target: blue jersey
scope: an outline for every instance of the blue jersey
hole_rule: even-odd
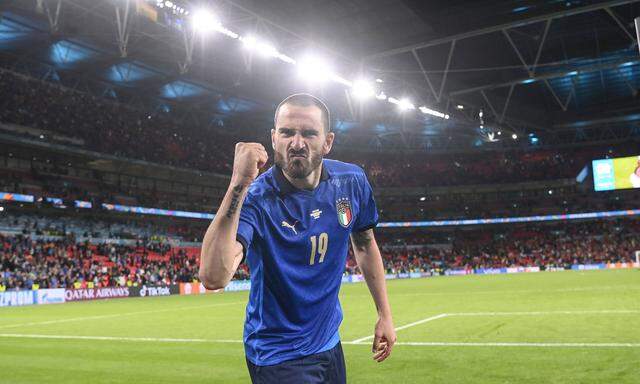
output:
[[[244,344],[247,358],[256,365],[270,365],[329,350],[339,342],[338,328],[342,320],[342,312],[338,298],[342,275],[345,269],[350,234],[376,227],[378,216],[371,187],[362,169],[352,164],[324,159],[320,184],[313,190],[301,190],[294,187],[285,177],[279,167],[273,167],[256,179],[251,185],[241,210],[237,238],[242,243],[251,275],[251,287],[244,330]]]

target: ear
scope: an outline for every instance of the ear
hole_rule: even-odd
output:
[[[275,129],[271,129],[271,135],[272,149],[275,150],[275,139],[276,131]]]
[[[333,132],[329,132],[326,136],[325,141],[323,144],[323,155],[327,155],[330,151],[332,148],[333,143],[335,138],[335,134]]]

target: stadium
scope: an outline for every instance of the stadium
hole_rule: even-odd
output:
[[[384,363],[372,359],[377,303],[354,237],[336,279],[343,318],[339,329],[349,383],[638,383],[640,376],[640,6],[639,0],[476,0],[368,0],[331,1],[309,0],[4,0],[0,5],[0,383],[250,383],[242,331],[258,276],[246,244],[239,245],[246,256],[222,287],[201,281],[206,232],[232,210],[226,201],[237,170],[238,143],[260,143],[269,155],[254,185],[279,166],[272,138],[276,108],[289,94],[310,93],[322,99],[331,112],[328,120],[336,141],[326,158],[356,165],[371,187],[378,216],[373,225],[397,341]],[[331,264],[327,238],[313,236],[304,261],[315,267]],[[356,206],[336,201],[339,226],[357,225]],[[274,226],[292,236],[301,228],[279,219]],[[316,208],[307,220],[318,220],[323,212]]]

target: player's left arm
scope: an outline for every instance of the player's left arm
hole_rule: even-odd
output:
[[[396,341],[396,334],[393,323],[392,316],[387,294],[384,268],[380,251],[376,242],[373,229],[368,229],[360,232],[355,232],[351,234],[351,239],[355,257],[358,265],[363,275],[375,303],[378,314],[378,320],[375,327],[374,339],[372,351],[374,360],[380,362],[386,359],[390,355],[392,348]]]

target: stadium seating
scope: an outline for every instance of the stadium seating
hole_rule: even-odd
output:
[[[30,289],[34,284],[39,288],[120,286],[149,284],[158,285],[197,281],[200,248],[198,244],[180,245],[168,238],[163,241],[150,240],[148,228],[134,223],[113,226],[107,223],[95,221],[90,224],[82,220],[11,217],[0,224],[0,285],[7,289]],[[391,274],[412,272],[442,274],[449,270],[486,268],[529,267],[568,269],[578,264],[633,262],[633,251],[640,249],[640,221],[627,219],[595,222],[569,222],[509,227],[500,226],[488,228],[476,227],[469,230],[440,229],[436,231],[427,230],[377,231],[386,271]],[[93,227],[95,238],[76,239],[80,226]],[[360,272],[351,253],[345,266],[345,274],[356,274]],[[249,268],[243,263],[236,273],[235,279],[249,279]],[[113,229],[130,235],[127,239],[116,239],[102,236],[113,236]],[[13,228],[22,228],[20,234],[7,232],[7,221],[13,224]],[[161,234],[162,228],[155,228]]]
[[[248,138],[233,137],[193,126],[192,122],[184,122],[170,113],[145,110],[63,87],[59,85],[26,77],[0,68],[0,122],[35,128],[50,133],[31,137],[67,144],[74,142],[78,146],[104,153],[188,168],[229,174],[231,170],[234,142]],[[337,148],[332,157],[357,163],[364,167],[374,185],[379,187],[400,186],[407,187],[503,183],[570,178],[574,178],[591,159],[612,156],[633,155],[638,143],[626,143],[615,145],[601,145],[574,149],[525,151],[521,150],[485,154],[480,158],[476,153],[430,156],[424,153],[412,154],[353,153]]]

